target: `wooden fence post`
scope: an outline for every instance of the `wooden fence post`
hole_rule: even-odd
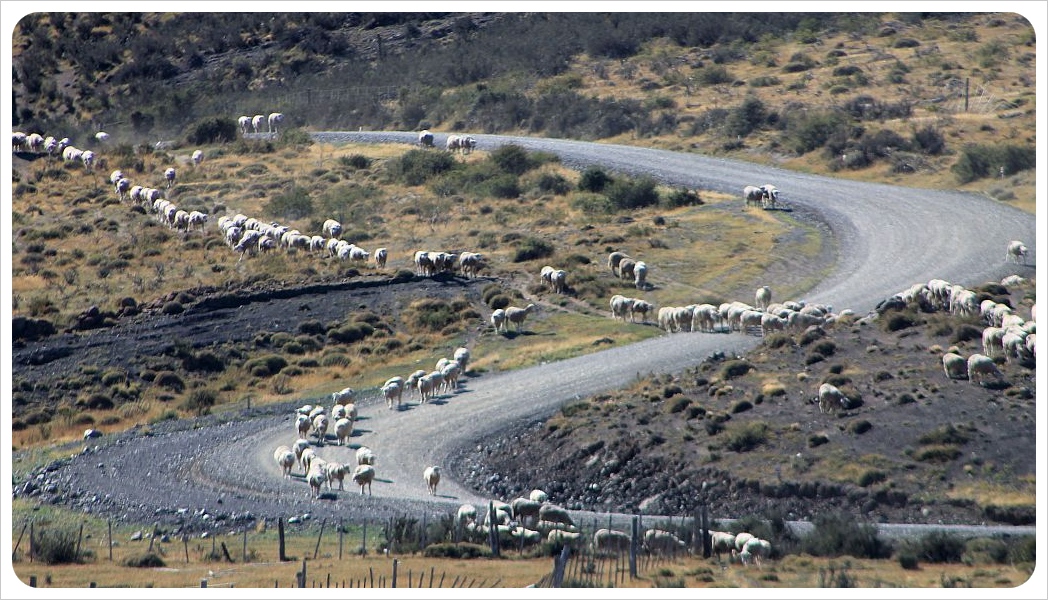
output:
[[[23,537],[29,525],[28,519],[24,524],[21,532],[20,533],[14,549],[12,557],[17,553],[19,547]]]
[[[640,529],[639,516],[632,516],[631,527],[631,535],[629,553],[629,572],[631,580],[637,578],[637,553],[639,542]]]
[[[108,519],[108,549],[109,561],[113,561],[113,554],[112,531],[112,521]],[[188,563],[188,556],[187,561]]]
[[[318,539],[316,543],[314,554],[314,559],[316,559],[318,555],[319,549],[320,544],[326,522],[326,518],[322,520],[319,536],[318,534]]]
[[[367,540],[367,523],[365,522],[362,529],[362,537],[361,548],[362,556],[366,557],[367,555],[366,538]]]
[[[29,558],[29,562],[32,563],[34,558],[34,523],[30,522],[29,529],[28,552]],[[35,582],[35,576],[31,580]],[[35,588],[35,583],[31,586]]]
[[[300,587],[306,587],[305,584],[307,576],[307,568],[306,559],[303,557],[301,574],[302,574],[301,580]]]
[[[184,544],[185,560],[186,564],[190,563],[189,562],[188,549],[188,534],[183,533],[182,540]],[[110,550],[111,553],[111,547]]]
[[[280,563],[288,560],[285,553],[285,535],[283,518],[279,516],[278,521],[278,555]]]
[[[82,521],[79,528],[78,538],[74,557],[75,560],[79,560],[80,554],[81,545],[83,537],[83,532],[84,524]]]
[[[343,554],[343,527],[342,520],[341,517],[339,521],[338,532],[338,557],[341,561]]]
[[[243,533],[242,557],[242,562],[247,564],[247,527],[245,526]]]
[[[394,558],[392,568],[392,574],[391,587],[396,589],[397,585],[397,572],[399,561],[398,559]]]

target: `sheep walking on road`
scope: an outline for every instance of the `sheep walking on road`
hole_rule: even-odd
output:
[[[369,497],[371,494],[371,486],[375,476],[375,468],[368,464],[359,464],[355,469],[351,477],[354,483],[360,486],[360,492],[363,496],[365,486],[367,487]]]
[[[1021,241],[1014,240],[1008,243],[1007,250],[1006,261],[1019,264],[1021,258],[1021,264],[1026,265],[1028,249]]]
[[[418,138],[418,142],[420,146],[425,147],[434,147],[434,135],[428,130],[423,130],[419,132]]]

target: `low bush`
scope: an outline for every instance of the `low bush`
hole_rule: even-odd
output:
[[[835,557],[846,555],[858,558],[880,559],[891,557],[891,545],[880,539],[875,526],[858,522],[853,515],[835,512],[820,513],[815,517],[811,533],[801,540],[801,550],[814,556]]]
[[[433,544],[426,546],[422,556],[436,558],[466,559],[481,558],[491,558],[491,550],[486,546],[464,542],[462,543],[447,543]]]

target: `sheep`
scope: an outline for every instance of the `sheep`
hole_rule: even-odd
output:
[[[469,278],[474,278],[478,276],[479,271],[483,266],[483,257],[480,253],[470,252],[461,252],[459,259],[459,263],[460,269],[463,275]]]
[[[241,130],[242,134],[248,134],[252,123],[251,117],[247,116],[240,116],[238,119],[238,124]]]
[[[267,120],[269,133],[273,133],[274,134],[278,133],[278,126],[284,119],[284,115],[278,112],[274,112],[269,114]]]
[[[1013,262],[1017,264],[1020,262],[1020,258],[1021,256],[1023,266],[1027,264],[1027,248],[1021,241],[1013,240],[1008,243],[1006,257],[1006,262]]]
[[[458,380],[461,375],[462,371],[461,365],[456,361],[449,361],[441,370],[441,374],[443,378],[443,391],[446,393],[453,393],[457,390],[458,384]]]
[[[458,151],[464,154],[469,154],[476,145],[476,141],[473,137],[466,135],[449,135],[446,141],[446,151]]]
[[[13,152],[19,152],[24,151],[26,147],[27,138],[27,134],[23,132],[13,132]]]
[[[631,322],[636,322],[636,315],[641,315],[641,323],[646,322],[647,315],[654,309],[653,305],[646,301],[635,298],[631,306],[630,314]]]
[[[539,520],[574,528],[575,524],[570,514],[567,510],[559,506],[546,502],[541,505],[539,512]]]
[[[376,456],[372,449],[366,446],[362,446],[357,449],[355,456],[358,465],[366,465],[375,466]]]
[[[427,371],[423,370],[416,370],[408,376],[408,377],[405,381],[405,387],[410,390],[414,393],[418,390],[418,381],[428,373]]]
[[[203,161],[204,157],[204,152],[198,149],[194,151],[191,157],[191,162],[195,167],[199,167]]]
[[[40,134],[35,132],[26,136],[25,146],[28,151],[35,153],[39,153],[43,150],[46,139]]]
[[[170,189],[174,184],[176,177],[176,171],[173,167],[169,167],[164,173],[165,180],[167,181],[167,187]]]
[[[578,532],[574,532],[557,529],[552,529],[547,535],[547,542],[553,544],[577,544],[582,538],[582,534]]]
[[[274,458],[278,465],[281,469],[283,477],[290,479],[291,475],[291,471],[296,461],[295,453],[287,445],[282,445],[277,448],[274,453]]]
[[[81,155],[81,160],[86,170],[93,170],[95,163],[95,153],[90,150],[86,150]]]
[[[762,204],[762,209],[777,208],[778,193],[779,193],[776,187],[771,184],[765,184],[759,187],[763,191]]]
[[[722,552],[733,554],[735,550],[735,545],[736,535],[729,532],[714,531],[710,529],[709,533],[711,540],[711,549],[719,561]]]
[[[442,383],[443,379],[441,373],[433,371],[418,379],[417,386],[421,398],[420,403],[425,403],[432,398],[438,387]]]
[[[533,489],[529,494],[529,499],[541,503],[545,503],[548,499],[546,492],[540,489]]]
[[[968,376],[969,382],[975,384],[983,385],[985,375],[991,375],[998,379],[1003,377],[992,358],[983,354],[974,353],[967,359]]]
[[[432,276],[435,272],[433,262],[429,251],[416,251],[413,258],[416,268],[416,275],[423,276]]]
[[[327,475],[326,462],[318,458],[311,465],[307,472],[306,478],[311,490],[311,497],[315,499],[320,497],[321,492],[321,488],[327,481]]]
[[[303,458],[304,451],[310,448],[310,441],[304,437],[299,437],[291,448],[300,464],[305,468],[305,462]]]
[[[424,129],[418,133],[418,144],[423,147],[434,147],[434,135],[428,130]]]
[[[950,379],[967,379],[967,361],[961,356],[952,352],[943,353],[942,361],[945,374]]]
[[[453,356],[454,361],[460,365],[461,373],[465,374],[468,369],[469,362],[471,358],[471,353],[469,349],[465,347],[459,347],[454,351]]]
[[[841,409],[846,409],[850,408],[851,404],[850,400],[845,396],[841,390],[829,383],[824,383],[819,387],[818,396],[818,400],[820,411],[824,413],[835,412]]]
[[[552,275],[555,270],[551,265],[546,265],[541,268],[540,273],[540,278],[546,287],[551,290],[553,289],[552,280]]]
[[[385,268],[388,257],[388,252],[387,248],[382,247],[375,250],[374,256],[375,264],[376,268],[381,269]]]
[[[618,267],[620,279],[626,281],[635,280],[635,271],[636,261],[629,258],[623,258],[619,263]]]
[[[318,414],[313,419],[313,431],[317,438],[317,443],[322,445],[326,437],[327,430],[329,426],[329,417],[325,414]]]
[[[475,524],[477,520],[477,511],[476,507],[470,504],[463,504],[458,509],[456,515],[456,523],[461,526],[465,526],[471,524]]]
[[[202,234],[207,221],[207,215],[199,211],[194,211],[188,213],[188,222],[187,229],[195,225],[199,225]]]
[[[566,280],[567,272],[562,269],[558,269],[553,271],[550,277],[550,281],[552,288],[555,293],[563,294],[567,293],[567,285]]]
[[[620,264],[623,259],[629,258],[629,256],[622,252],[618,251],[614,251],[609,254],[607,264],[613,275],[619,276],[618,269]]]
[[[252,128],[254,133],[260,133],[262,125],[265,121],[265,116],[259,114],[252,117],[251,122]]]
[[[1005,334],[1005,329],[1001,327],[990,326],[983,329],[981,337],[983,354],[990,357],[993,357],[1004,353],[1003,338]]]
[[[771,302],[772,296],[772,292],[769,286],[763,286],[757,290],[755,294],[755,304],[757,308],[766,311]]]
[[[122,202],[130,188],[130,180],[126,178],[122,177],[116,181],[114,185],[115,186],[115,190],[119,200]]]
[[[312,421],[308,415],[298,415],[296,422],[296,431],[301,438],[306,438],[312,426]]]
[[[521,332],[525,320],[529,313],[536,308],[535,304],[531,303],[523,308],[512,306],[505,309],[505,317],[507,322],[514,324],[518,333]]]
[[[740,532],[735,535],[735,552],[741,552],[744,548],[747,542],[751,539],[756,538],[751,533],[747,532]]]
[[[336,444],[340,446],[348,443],[348,439],[352,436],[353,421],[347,418],[343,417],[336,419],[334,427],[334,431],[336,438]]]
[[[613,318],[617,319],[620,318],[625,321],[626,314],[632,311],[632,307],[635,302],[634,298],[629,298],[619,294],[617,294],[611,297],[610,302],[609,302]]]
[[[781,331],[785,330],[787,321],[776,315],[767,313],[765,313],[761,316],[761,320],[760,322],[762,337],[767,337],[772,331]]]
[[[83,153],[84,152],[72,146],[68,146],[63,149],[62,155],[65,162],[70,162],[79,161]]]
[[[598,551],[628,552],[632,543],[632,539],[630,535],[623,531],[605,528],[601,528],[596,531],[593,536],[593,547]]]
[[[404,379],[398,376],[394,376],[387,380],[383,385],[381,389],[388,409],[392,410],[394,407],[394,399],[396,402],[396,406],[399,410],[401,404],[404,386]]]
[[[360,486],[360,492],[363,496],[365,486],[367,487],[369,496],[372,494],[371,487],[373,481],[375,477],[375,468],[368,464],[359,464],[354,470],[351,477],[352,481]]]
[[[423,473],[423,478],[427,485],[428,490],[431,495],[435,495],[437,490],[441,475],[441,470],[439,466],[428,466]]]
[[[686,544],[674,534],[670,532],[656,529],[651,529],[644,532],[643,542],[644,548],[650,553],[658,553],[663,554],[667,553],[674,554],[685,552],[687,548]]]
[[[762,566],[763,559],[771,555],[771,544],[766,540],[754,537],[746,541],[739,555],[744,564],[748,564],[751,558],[758,567]]]
[[[109,141],[110,136],[107,132],[103,131],[98,131],[94,136],[98,143],[103,144]]]
[[[646,280],[648,268],[644,261],[637,261],[634,267],[634,284],[637,290],[643,290],[647,289],[647,284]]]
[[[539,519],[539,513],[543,503],[528,498],[518,497],[513,500],[510,504],[512,517],[517,521],[526,522],[530,519],[530,523],[535,524]]]
[[[461,136],[456,134],[452,134],[447,137],[445,145],[445,150],[450,152],[451,151],[459,150],[461,143]]]
[[[342,404],[351,403],[355,397],[355,392],[351,387],[347,387],[332,393],[330,398],[333,403],[338,404]]]
[[[765,195],[765,191],[761,187],[749,185],[743,188],[743,195],[747,206],[757,206],[763,203]]]
[[[492,325],[497,333],[501,330],[508,332],[507,318],[505,309],[497,309],[492,312],[490,319]]]
[[[325,473],[328,487],[328,489],[332,489],[333,485],[333,481],[337,480],[339,485],[339,491],[344,490],[344,479],[348,469],[348,465],[337,462],[329,462],[324,465],[326,469]]]
[[[339,238],[343,230],[341,223],[333,219],[327,219],[323,224],[322,229],[323,235],[332,238]]]

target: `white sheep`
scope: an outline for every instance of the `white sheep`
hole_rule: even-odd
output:
[[[626,314],[632,311],[632,307],[635,301],[633,298],[626,297],[617,293],[616,295],[612,296],[609,303],[613,318],[617,319],[620,318],[625,321]]]
[[[993,359],[985,355],[976,353],[971,355],[967,360],[968,374],[968,378],[971,383],[983,385],[985,376],[989,375],[999,379],[1003,377],[996,365]]]
[[[743,188],[743,195],[747,206],[760,206],[764,203],[765,191],[761,187],[749,185]]]
[[[1004,349],[1003,338],[1006,332],[1004,327],[989,326],[983,329],[981,336],[982,346],[983,352],[986,356],[993,357],[1004,354]]]
[[[292,446],[291,448],[294,453],[296,458],[303,467],[304,469],[304,463],[302,456],[306,449],[310,448],[310,441],[304,437],[299,437]]]
[[[384,269],[388,258],[388,249],[383,247],[381,248],[377,248],[374,253],[375,266],[379,269]]]
[[[351,387],[347,387],[332,393],[330,398],[333,403],[338,404],[342,404],[351,403],[355,397],[355,392]]]
[[[539,520],[574,528],[575,524],[569,512],[564,508],[557,505],[546,502],[540,507],[539,514]]]
[[[298,415],[296,419],[296,431],[300,438],[306,438],[312,426],[312,421],[308,415]]]
[[[620,251],[612,251],[608,257],[607,264],[613,275],[618,276],[618,267],[622,260],[629,257],[628,255]]]
[[[425,403],[433,398],[434,395],[439,392],[444,382],[444,377],[442,371],[431,371],[418,380],[418,387],[421,398],[421,403]]]
[[[86,169],[90,171],[94,169],[95,163],[95,158],[96,156],[94,152],[90,150],[86,150],[81,155],[81,161]]]
[[[313,420],[313,431],[317,438],[317,444],[323,444],[326,437],[327,430],[329,426],[329,417],[325,414],[317,414]]]
[[[274,458],[281,470],[284,478],[290,478],[292,469],[296,462],[296,457],[294,452],[287,445],[282,445],[277,448],[274,453]]]
[[[490,319],[492,324],[497,334],[500,330],[508,332],[508,326],[506,320],[506,313],[505,309],[497,309],[492,312]]]
[[[383,385],[381,389],[388,409],[394,409],[394,401],[396,402],[396,406],[399,410],[401,404],[404,387],[404,381],[402,377],[394,376],[387,380]]]
[[[326,463],[323,459],[316,458],[311,463],[306,475],[306,478],[311,490],[311,498],[319,498],[322,486],[327,482],[327,474]]]
[[[265,116],[260,114],[259,114],[252,117],[251,122],[252,128],[255,134],[262,132],[261,131],[262,126],[265,121]]]
[[[1009,242],[1007,248],[1006,261],[1009,262],[1020,263],[1020,258],[1023,265],[1027,265],[1027,247],[1020,241],[1014,240]]]
[[[942,361],[945,374],[950,379],[967,379],[967,361],[961,355],[951,352],[943,353]]]
[[[322,231],[324,236],[331,238],[339,238],[343,230],[341,223],[333,219],[327,219],[323,224]]]
[[[469,349],[465,347],[457,347],[453,354],[453,360],[460,365],[461,371],[464,375],[467,372],[469,363],[471,359],[471,353]]]
[[[767,309],[771,302],[772,296],[772,292],[769,286],[763,286],[757,290],[755,294],[755,303],[756,307],[762,310],[767,310]]]
[[[418,391],[418,381],[423,377],[429,373],[422,369],[412,372],[405,381],[405,388],[411,391],[413,394]]]
[[[734,554],[736,535],[729,532],[726,532],[710,530],[709,533],[711,540],[711,549],[719,561],[722,553]]]
[[[465,277],[474,278],[478,276],[480,270],[483,266],[483,256],[479,253],[469,251],[460,253],[459,262],[460,270]]]
[[[601,528],[596,531],[593,536],[593,546],[598,551],[628,552],[630,548],[632,540],[631,536],[623,531],[605,528]]]
[[[165,170],[164,175],[167,185],[169,189],[173,186],[176,178],[176,170],[172,167],[170,167]]]
[[[344,417],[336,419],[334,427],[334,432],[337,440],[336,444],[340,446],[347,444],[349,439],[352,435],[353,425],[353,421],[347,418]]]
[[[644,532],[643,541],[643,547],[650,553],[671,554],[684,553],[687,549],[686,544],[671,532],[657,529],[650,529]]]
[[[525,320],[532,310],[536,310],[536,305],[532,303],[523,308],[512,306],[505,309],[505,318],[508,323],[512,323],[515,327],[518,333],[522,331],[523,325]]]
[[[441,475],[441,468],[438,466],[428,466],[424,471],[423,478],[427,485],[428,490],[431,495],[435,495],[437,491],[437,487],[439,483]]]
[[[775,208],[777,207],[778,196],[779,192],[775,186],[771,184],[765,184],[759,187],[763,191],[762,204],[762,208],[766,209]]]
[[[645,261],[637,261],[634,267],[634,282],[636,289],[642,290],[647,289],[647,284],[646,280],[648,269]]]
[[[564,294],[567,293],[567,285],[566,281],[567,273],[564,269],[556,269],[550,276],[550,281],[552,289],[556,293]]]
[[[110,136],[107,132],[103,131],[98,131],[94,136],[97,142],[103,144],[109,141]]]
[[[458,385],[458,380],[462,372],[461,365],[456,361],[449,361],[440,371],[443,378],[443,391],[446,393],[454,393]]]
[[[751,558],[758,567],[762,567],[763,559],[770,556],[771,552],[771,544],[766,540],[754,537],[746,541],[739,556],[744,564],[748,564]]]
[[[238,124],[241,130],[242,134],[248,134],[252,124],[252,118],[246,115],[238,117]]]
[[[204,157],[204,152],[198,149],[194,151],[191,157],[192,164],[196,167],[199,167],[203,161]]]
[[[355,456],[358,465],[368,465],[375,466],[376,456],[373,450],[366,446],[362,446],[357,449]]]
[[[840,389],[833,385],[828,383],[824,383],[819,387],[818,394],[818,400],[820,412],[827,413],[850,408],[851,402]]]
[[[344,490],[344,478],[348,471],[348,465],[338,462],[329,462],[324,465],[327,468],[325,473],[328,487],[328,489],[332,489],[333,485],[333,481],[337,480],[339,485],[339,491]]]
[[[114,185],[119,200],[122,202],[125,198],[130,188],[130,181],[127,177],[122,177],[116,181]]]
[[[267,119],[269,132],[274,134],[278,133],[277,129],[279,124],[284,120],[284,115],[278,112],[274,112],[269,114]]]
[[[477,508],[471,504],[463,504],[458,509],[456,515],[456,523],[461,526],[466,526],[470,524],[475,524],[477,520]]]
[[[621,260],[618,265],[619,276],[621,280],[626,281],[635,280],[635,267],[638,262],[628,257]]]
[[[418,145],[425,147],[434,147],[434,136],[429,130],[425,130],[420,131],[418,135]]]
[[[365,486],[367,487],[369,497],[371,494],[371,486],[375,476],[375,468],[369,464],[359,464],[354,470],[351,479],[360,486],[360,492],[363,496]]]

